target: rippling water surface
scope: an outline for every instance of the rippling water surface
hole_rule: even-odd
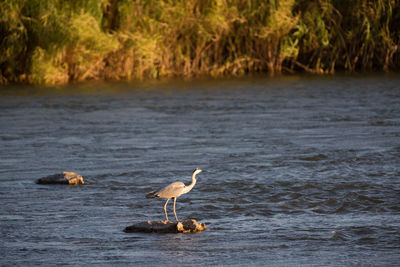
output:
[[[394,266],[400,261],[400,76],[353,77],[334,76],[326,78],[293,77],[289,78],[186,82],[167,82],[152,84],[95,84],[54,88],[0,87],[0,234],[0,265],[56,265],[100,264],[105,265],[284,265],[357,265]],[[177,180],[189,183],[192,170],[197,167],[203,169],[193,190],[177,199],[177,213],[180,218],[194,218],[207,224],[208,229],[200,234],[128,234],[121,231],[128,225],[143,221],[164,219],[162,200],[144,198],[145,193]],[[50,186],[34,184],[35,179],[66,170],[79,172],[89,184],[81,186]],[[171,203],[168,210],[173,219]]]

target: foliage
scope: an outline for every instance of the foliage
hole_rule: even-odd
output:
[[[398,69],[400,65],[400,5],[398,0],[196,0],[189,1],[179,0],[73,0],[69,1],[55,0],[3,0],[0,5],[0,83],[25,82],[36,84],[56,84],[93,79],[125,80],[177,76],[190,77],[204,75],[218,76],[227,75],[241,75],[255,72],[277,74],[284,72],[305,71],[315,73],[333,73],[337,70],[356,71],[386,71]]]

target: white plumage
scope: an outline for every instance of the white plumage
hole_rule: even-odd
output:
[[[153,191],[146,194],[146,198],[163,198],[167,199],[167,200],[164,206],[164,209],[166,217],[166,221],[168,221],[168,217],[166,209],[167,204],[169,200],[173,198],[174,200],[174,204],[173,209],[176,220],[178,222],[178,218],[176,214],[175,209],[176,200],[180,195],[188,193],[194,186],[196,183],[196,175],[201,172],[203,171],[197,167],[193,172],[192,176],[192,180],[191,184],[187,186],[182,182],[178,181],[179,182],[174,182],[163,188],[157,191]]]

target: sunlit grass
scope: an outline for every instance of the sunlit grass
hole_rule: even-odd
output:
[[[338,0],[269,0],[265,1],[255,0],[206,0],[180,1],[85,0],[62,1],[58,0],[5,0],[0,3],[0,83],[23,82],[38,84],[63,84],[72,81],[154,79],[162,77],[182,77],[241,75],[252,73],[278,74],[284,72],[306,71],[312,73],[333,73],[337,70],[354,71],[387,71],[400,68],[400,5],[398,0],[356,0],[352,1]]]

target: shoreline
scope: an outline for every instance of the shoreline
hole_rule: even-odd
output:
[[[149,1],[137,3],[122,1],[77,1],[73,4],[59,0],[23,0],[19,1],[5,0],[0,6],[4,14],[0,21],[0,51],[0,84],[24,83],[38,85],[57,85],[96,80],[105,81],[129,81],[184,77],[221,77],[257,74],[277,75],[291,73],[333,74],[337,72],[396,71],[400,70],[400,3],[389,0],[343,3],[343,1],[313,2],[296,0],[241,2],[202,1],[180,2]]]

